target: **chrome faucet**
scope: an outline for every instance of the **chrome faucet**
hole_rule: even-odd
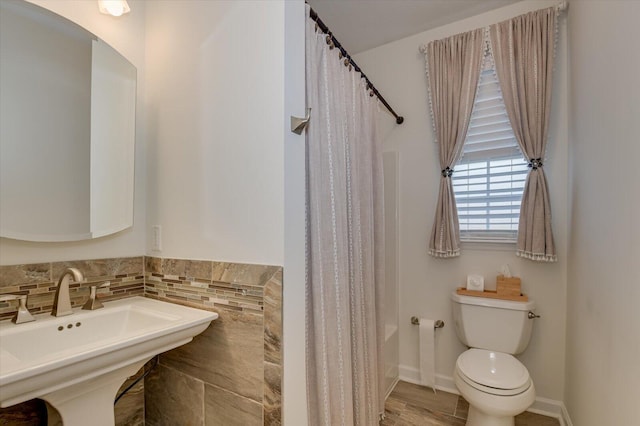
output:
[[[27,302],[27,294],[18,295],[20,294],[6,294],[4,295],[0,295],[0,302],[6,301],[19,300],[19,305],[16,314],[12,319],[12,323],[19,324],[34,321],[35,319],[28,310],[26,306]]]
[[[72,276],[74,281],[79,282],[84,280],[83,274],[77,268],[67,268],[62,273],[58,281],[53,306],[52,311],[52,315],[57,317],[69,315],[73,313],[69,293],[69,280]]]

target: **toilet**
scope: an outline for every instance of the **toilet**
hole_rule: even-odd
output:
[[[469,403],[469,411],[466,426],[513,426],[515,416],[525,411],[535,400],[535,387],[525,366],[513,356],[522,353],[526,348],[530,340],[534,315],[529,314],[535,307],[534,301],[522,302],[461,295],[453,292],[452,297],[454,325],[458,337],[469,349],[461,354],[457,359],[454,374],[454,381],[460,393]]]

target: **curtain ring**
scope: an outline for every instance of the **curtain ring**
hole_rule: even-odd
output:
[[[325,39],[328,46],[329,45],[331,44],[331,36],[329,35],[327,35]]]
[[[345,67],[349,65],[349,61],[348,58],[345,58],[344,61],[344,65]]]
[[[447,167],[441,171],[441,175],[445,178],[451,178],[452,175],[454,171],[455,170],[449,167]]]
[[[341,50],[339,53],[339,59],[342,59],[343,58],[343,54]]]
[[[529,164],[528,162],[528,167],[534,169],[532,170],[536,170],[539,168],[543,166],[543,164],[540,157],[536,159],[530,159]]]

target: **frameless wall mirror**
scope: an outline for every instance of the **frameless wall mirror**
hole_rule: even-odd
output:
[[[133,226],[136,69],[130,62],[96,36],[74,23],[41,7],[19,0],[1,0],[0,9],[0,237],[32,241],[69,241],[89,239],[111,234]]]

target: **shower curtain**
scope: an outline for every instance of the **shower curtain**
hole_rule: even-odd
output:
[[[307,393],[310,425],[377,425],[384,408],[383,329],[383,302],[384,256],[382,154],[376,131],[377,98],[369,96],[365,80],[340,58],[338,50],[327,43],[326,36],[316,29],[315,22],[307,17],[306,32],[306,88],[307,106],[311,108],[311,120],[307,130],[306,304],[306,327]]]

